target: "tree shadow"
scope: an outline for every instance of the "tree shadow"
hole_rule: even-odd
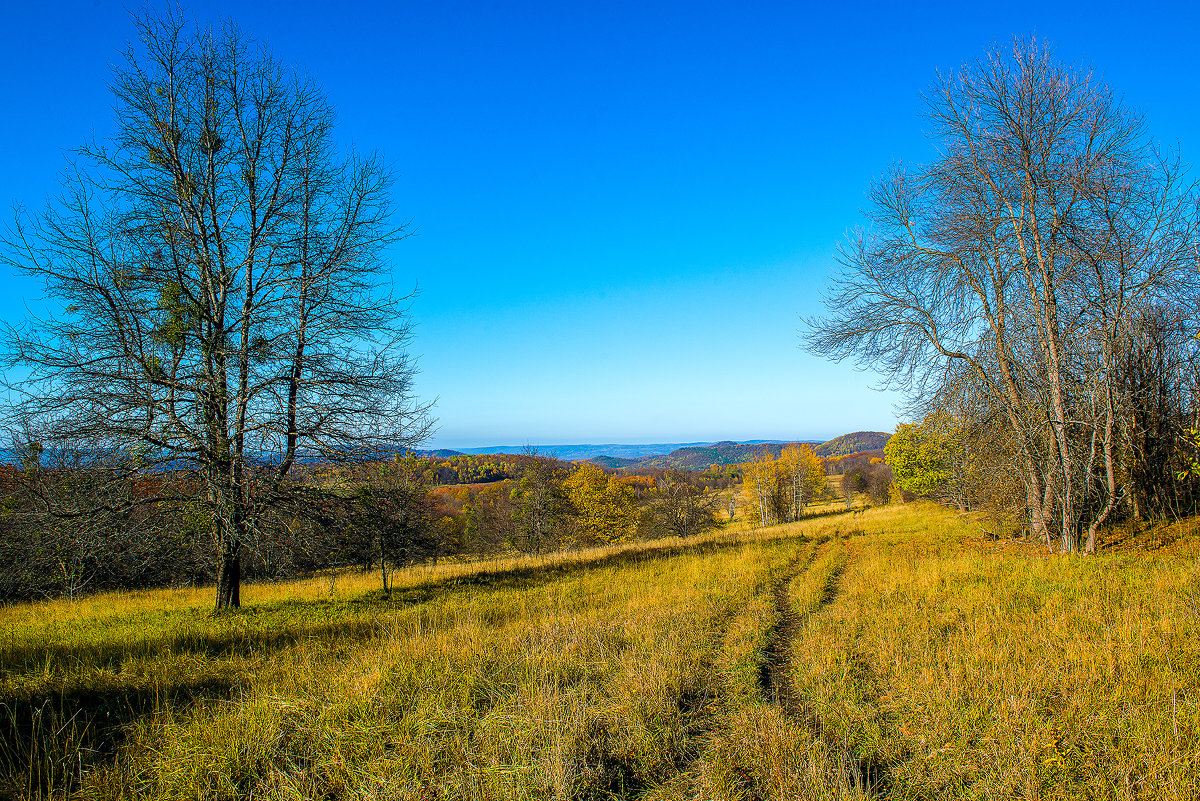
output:
[[[746,545],[746,541],[735,539],[690,543],[682,540],[679,544],[657,545],[651,548],[636,548],[631,550],[573,558],[550,564],[521,566],[492,571],[485,570],[463,576],[435,580],[423,586],[436,590],[467,586],[503,589],[528,589],[551,583],[571,574],[589,570],[656,562],[681,556],[700,555]]]
[[[430,580],[416,586],[394,589],[388,597],[380,591],[367,592],[348,600],[298,599],[207,614],[206,619],[254,619],[291,613],[321,618],[323,608],[334,615],[343,614],[346,619],[300,622],[293,618],[277,628],[266,627],[247,630],[190,631],[122,643],[30,643],[0,648],[0,674],[18,675],[45,669],[46,664],[79,664],[114,669],[130,659],[150,659],[167,654],[189,654],[216,659],[262,655],[310,641],[347,640],[354,644],[386,631],[380,616],[404,607],[423,604],[443,596],[472,589],[521,590],[542,586],[582,571],[657,561],[685,555],[702,554],[744,545],[741,541],[715,541],[674,545],[604,554],[545,565],[529,565]]]
[[[842,508],[833,508],[804,514],[798,522],[831,517],[836,517],[848,515],[861,515],[865,508],[848,509]]]
[[[67,643],[31,644],[7,648],[0,666],[0,673],[19,674],[42,670],[43,666],[58,664],[80,664],[105,669],[116,669],[130,659],[154,659],[161,656],[190,654],[217,659],[239,656],[250,656],[283,649],[308,640],[348,638],[363,639],[380,630],[374,620],[357,618],[348,620],[296,625],[274,630],[190,632],[160,637],[150,637],[134,643]]]
[[[55,643],[7,647],[0,659],[0,674],[37,673],[57,663],[115,670],[130,660],[151,660],[169,655],[197,655],[217,661],[242,656],[261,656],[313,640],[359,643],[386,631],[385,613],[472,589],[521,590],[545,585],[579,572],[610,567],[655,562],[687,555],[705,554],[746,545],[745,541],[735,539],[671,545],[601,554],[544,565],[529,565],[437,579],[413,587],[394,589],[389,598],[376,590],[348,600],[295,600],[217,613],[215,617],[253,619],[296,612],[319,617],[322,605],[348,619],[298,624],[294,618],[274,629],[191,631],[127,644]],[[0,801],[72,791],[88,770],[115,757],[132,724],[167,709],[176,714],[201,700],[231,698],[237,689],[233,679],[209,677],[150,687],[85,688],[0,697]],[[596,755],[597,779],[602,787],[635,788],[637,779],[626,767]]]
[[[128,686],[99,690],[88,688],[58,693],[0,697],[0,800],[28,798],[72,792],[89,770],[114,758],[126,738],[131,724],[168,708],[173,712],[185,710],[199,700],[225,698],[233,694],[233,685],[227,678],[207,677],[164,686]]]
[[[231,618],[250,619],[292,613],[320,618],[323,605],[334,615],[345,614],[347,619],[300,623],[293,619],[281,627],[244,630],[189,631],[123,643],[32,643],[0,647],[0,676],[43,671],[48,664],[81,664],[114,669],[130,659],[151,659],[166,654],[188,654],[217,659],[262,655],[292,647],[306,641],[348,640],[352,643],[366,640],[386,630],[378,617],[399,608],[427,603],[438,597],[472,589],[519,590],[538,588],[583,571],[654,562],[690,555],[700,555],[743,546],[748,542],[737,537],[727,539],[672,543],[566,559],[548,564],[524,565],[428,580],[415,586],[394,589],[388,597],[380,591],[367,592],[348,600],[298,599],[205,614],[204,619]],[[826,514],[845,514],[837,510]]]

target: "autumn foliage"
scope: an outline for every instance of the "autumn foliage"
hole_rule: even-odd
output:
[[[573,526],[576,542],[581,544],[616,543],[628,541],[634,534],[638,518],[633,490],[616,476],[608,474],[596,465],[582,463],[564,482],[564,490],[574,509],[575,517]]]
[[[805,508],[825,487],[825,469],[821,460],[807,444],[793,444],[785,447],[777,458],[772,458],[768,451],[763,451],[754,459],[743,465],[743,497],[748,513],[755,524],[763,526],[799,520]]]

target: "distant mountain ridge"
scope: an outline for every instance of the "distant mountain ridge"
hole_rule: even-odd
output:
[[[818,456],[829,457],[844,456],[859,452],[882,450],[892,435],[882,432],[860,431],[843,435],[820,445],[813,450]]]
[[[635,460],[648,456],[664,455],[685,447],[699,447],[713,445],[712,441],[686,443],[632,444],[556,444],[535,446],[539,455],[552,456],[565,461],[581,461],[603,456],[629,460]],[[458,453],[470,455],[489,454],[522,454],[528,446],[517,446],[505,445],[498,446],[456,449]]]
[[[677,449],[668,454],[642,458],[630,465],[626,465],[624,469],[681,469],[702,471],[707,469],[712,465],[731,465],[748,461],[765,450],[776,458],[787,443],[779,442],[741,442],[723,441],[706,446],[689,446]],[[804,444],[816,445],[815,441]]]
[[[785,445],[793,441],[769,440],[727,441],[715,442],[632,444],[569,444],[536,446],[537,454],[553,456],[565,461],[589,461],[608,469],[673,469],[704,470],[713,465],[728,465],[746,462],[765,449],[775,458]],[[866,451],[875,451],[882,448],[891,435],[881,432],[858,431],[823,442],[810,440],[798,442],[812,446],[817,456],[836,457]],[[522,454],[528,446],[494,446],[452,450],[416,451],[417,455],[445,458],[456,455]]]
[[[443,459],[456,456],[467,455],[462,451],[447,449],[436,449],[428,450],[416,449],[409,451],[411,455],[422,458],[428,458]]]

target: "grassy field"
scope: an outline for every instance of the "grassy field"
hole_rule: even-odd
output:
[[[984,541],[972,520],[929,506],[910,505],[826,515],[789,526],[587,551],[554,557],[416,569],[400,574],[392,599],[382,598],[373,575],[248,587],[242,611],[212,615],[210,589],[135,593],[0,608],[0,797],[157,798],[653,799],[884,798],[1200,798],[1200,563],[1191,524],[1117,532],[1110,552],[1093,558],[1051,556],[1030,543]]]

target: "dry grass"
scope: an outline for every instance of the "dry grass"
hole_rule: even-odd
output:
[[[684,760],[715,692],[711,685],[722,625],[799,543],[779,532],[735,538],[726,535],[583,552],[556,557],[414,570],[401,575],[390,601],[373,589],[375,577],[350,576],[251,588],[252,606],[231,614],[210,614],[208,591],[175,591],[99,596],[82,602],[39,604],[2,610],[6,636],[0,649],[0,726],[6,727],[0,762],[11,795],[74,793],[81,797],[376,797],[571,798],[626,793],[667,779]]]
[[[930,507],[891,508],[863,514],[860,522],[869,531],[830,548],[790,583],[794,618],[789,647],[789,699],[768,707],[748,705],[720,741],[714,761],[727,780],[709,794],[729,798],[1200,798],[1200,609],[1200,564],[1176,550],[1135,554],[1122,552],[1086,559],[1048,555],[1022,543],[1006,549],[974,538],[965,519]]]
[[[608,548],[544,558],[422,568],[401,573],[391,600],[378,594],[375,576],[344,575],[249,589],[250,607],[228,615],[210,613],[211,589],[131,593],[0,609],[0,795],[96,798],[780,798],[1200,798],[1200,610],[1200,568],[1184,534],[1139,530],[1139,538],[1171,538],[1171,548],[1118,550],[1095,558],[1048,557],[1034,546],[983,542],[971,521],[933,507],[909,506],[821,517],[774,529]]]

